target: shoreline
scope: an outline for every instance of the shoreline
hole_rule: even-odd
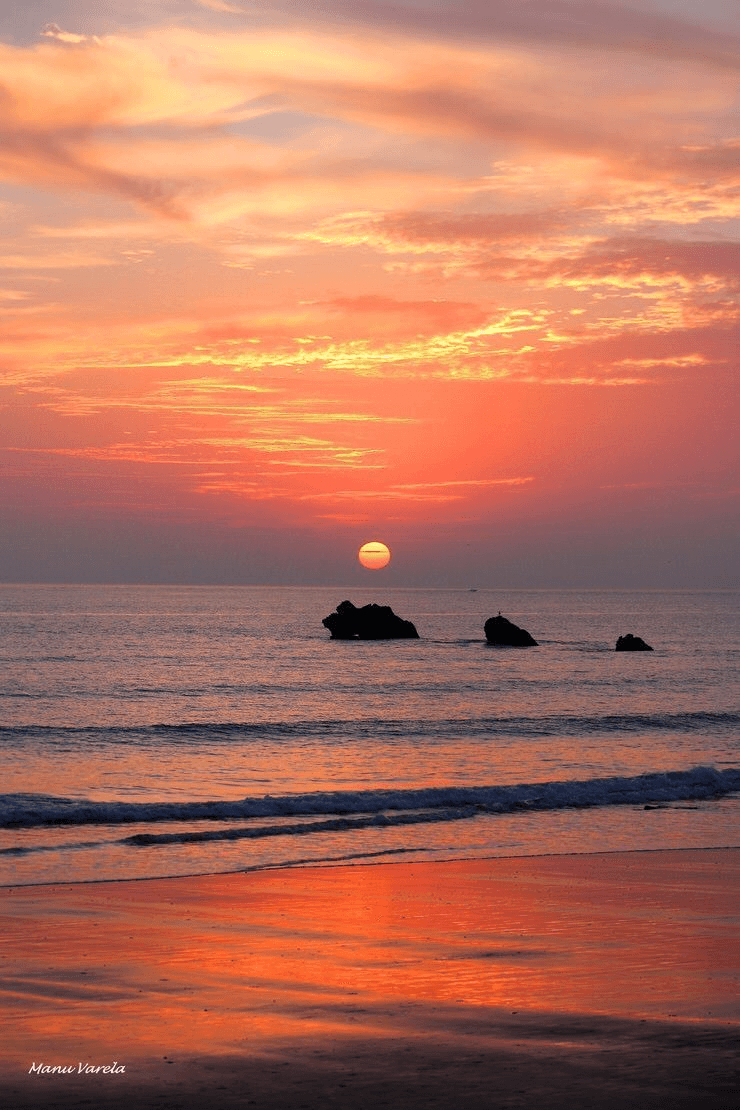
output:
[[[657,853],[706,852],[740,851],[740,843],[704,846],[685,846],[666,848],[619,848],[590,851],[557,852],[447,857],[443,859],[425,858],[416,860],[400,859],[364,859],[358,860],[339,857],[331,859],[289,862],[261,865],[250,868],[237,868],[224,871],[202,871],[178,874],[58,881],[46,881],[35,883],[0,883],[0,894],[4,891],[34,890],[48,887],[59,888],[92,887],[108,884],[188,881],[193,879],[220,878],[241,875],[257,875],[268,872],[296,871],[314,869],[320,870],[344,867],[381,867],[429,865],[476,862],[489,862],[533,859],[537,860],[622,856]]]
[[[267,1110],[444,1106],[627,1110],[674,1106],[723,1110],[737,1105],[740,957],[738,948],[740,848],[727,847],[424,861],[292,866],[222,874],[0,888],[0,927],[6,942],[1,983],[9,1031],[0,1049],[0,1096],[17,1109],[74,1110],[86,1103],[110,1110],[196,1107],[206,1100],[214,1110],[250,1105]],[[74,1074],[28,1072],[33,1064],[74,1067]]]

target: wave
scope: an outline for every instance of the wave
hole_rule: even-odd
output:
[[[339,791],[201,802],[129,802],[84,800],[36,794],[9,794],[0,796],[0,827],[15,828],[104,825],[113,826],[175,822],[274,820],[268,823],[163,833],[135,833],[124,842],[138,845],[195,840],[256,838],[364,827],[450,821],[482,815],[624,805],[644,805],[720,798],[740,791],[740,768],[720,771],[713,767],[696,767],[689,770],[647,773],[637,776],[506,785],[453,786],[398,790]],[[300,822],[286,823],[287,818],[305,818]]]
[[[555,714],[534,716],[405,719],[401,718],[316,719],[287,721],[243,722],[203,722],[165,723],[131,726],[43,726],[35,725],[0,727],[0,743],[33,740],[69,743],[76,739],[112,743],[149,743],[163,741],[171,743],[213,742],[256,739],[304,738],[308,735],[344,739],[354,736],[382,738],[393,737],[447,737],[459,735],[474,737],[509,735],[542,736],[584,735],[604,733],[643,733],[652,731],[693,732],[709,729],[720,731],[736,729],[740,726],[740,714],[727,712],[698,712],[681,713],[580,715]]]

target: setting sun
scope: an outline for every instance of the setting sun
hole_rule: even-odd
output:
[[[361,564],[368,569],[375,570],[381,569],[388,565],[392,556],[389,549],[384,543],[377,541],[371,541],[366,543],[359,549],[358,558]]]
[[[366,532],[389,535],[405,552],[393,565],[394,585],[725,587],[736,578],[736,420],[738,141],[734,62],[738,28],[725,0],[636,0],[632,3],[408,3],[242,4],[233,0],[153,0],[146,4],[41,1],[0,7],[1,131],[12,138],[0,147],[0,509],[0,581],[330,584],[339,580]]]
[[[0,1110],[238,1105],[319,1109],[382,1102],[391,1110],[434,1106],[453,1090],[460,1107],[729,1107],[740,1012],[735,918],[740,864],[740,762],[737,758],[740,530],[737,439],[740,240],[739,5],[728,0],[463,0],[11,0],[0,4],[0,590],[3,778],[0,787],[0,880],[8,1035],[0,1043]]]

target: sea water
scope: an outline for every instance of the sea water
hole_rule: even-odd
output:
[[[641,592],[23,585],[0,587],[0,885],[180,875],[294,865],[740,845],[739,595],[733,591],[647,591]],[[418,641],[332,641],[321,621],[344,599],[387,604],[418,627]],[[495,648],[485,644],[484,621],[499,612],[530,631],[540,646],[524,649]],[[655,647],[652,652],[615,653],[616,638],[631,631]]]

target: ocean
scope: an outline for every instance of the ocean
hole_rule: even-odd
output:
[[[604,591],[0,585],[0,885],[18,885],[197,874],[292,866],[740,845],[740,624],[737,591]],[[418,628],[419,640],[334,642],[320,622],[344,599],[389,605]],[[498,612],[531,632],[540,646],[509,650],[486,645],[482,625]],[[654,652],[614,652],[617,635],[642,635]]]

